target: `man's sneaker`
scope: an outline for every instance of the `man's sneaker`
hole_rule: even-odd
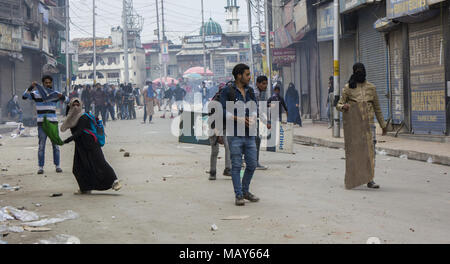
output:
[[[258,164],[256,168],[256,170],[266,170],[269,168],[260,164]]]
[[[374,189],[378,189],[381,187],[373,181],[372,181],[368,183],[367,186],[369,188]]]
[[[39,169],[37,173],[39,175],[44,174],[44,170],[43,169]]]
[[[259,198],[249,192],[249,193],[244,194],[244,199],[245,199],[251,202],[258,202],[259,200]]]
[[[165,119],[165,115],[164,115],[159,118]]]
[[[235,204],[237,206],[243,206],[245,205],[245,201],[243,197],[236,197]]]
[[[56,168],[56,173],[61,173],[64,171],[60,168]]]
[[[232,176],[231,169],[229,168],[225,168],[223,174],[225,176]]]
[[[210,174],[209,179],[210,180],[216,180],[216,172],[214,171],[212,171],[208,174]]]

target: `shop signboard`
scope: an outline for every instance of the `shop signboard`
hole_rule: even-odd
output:
[[[334,9],[333,2],[328,3],[330,4],[324,5],[322,6],[317,9],[317,41],[328,41],[333,39],[334,33],[334,12],[333,14]]]

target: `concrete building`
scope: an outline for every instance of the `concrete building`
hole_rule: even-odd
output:
[[[97,62],[96,69],[97,75],[96,82],[103,84],[107,83],[116,85],[125,82],[125,61],[123,45],[123,30],[119,27],[111,28],[111,36],[107,38],[96,38]],[[74,84],[78,85],[93,84],[93,38],[78,38],[71,42],[78,48],[79,56],[79,61],[78,74]],[[129,49],[128,53],[129,67],[129,79],[130,83],[135,84],[139,87],[143,87],[146,79],[145,52],[144,48],[140,45],[140,41],[129,40]]]
[[[47,0],[43,1],[33,0],[0,0],[0,114],[0,123],[8,120],[6,108],[7,103],[16,93],[20,97],[24,90],[34,81],[39,81],[43,75],[51,75],[54,79],[54,90],[65,91],[65,55],[61,51],[61,43],[64,43],[65,19],[64,8],[66,0]],[[36,125],[34,103],[18,100],[24,112],[24,124],[29,125]]]
[[[163,72],[164,72],[160,64],[160,50],[159,45],[157,41],[150,43],[144,43],[143,47],[145,50],[146,61],[145,65],[146,69],[146,80],[154,80],[160,78],[161,74],[164,76]],[[169,62],[167,66],[167,76],[178,79],[182,77],[183,71],[182,73],[178,65],[177,54],[181,51],[182,45],[175,45],[169,41]]]
[[[367,80],[376,85],[381,108],[385,118],[394,130],[419,135],[432,135],[441,136],[448,135],[450,131],[450,55],[449,35],[450,11],[449,1],[439,0],[360,0],[356,1],[340,0],[340,18],[341,22],[340,41],[340,86],[342,90],[352,73],[352,65],[356,62],[364,62],[367,72]],[[293,82],[301,95],[300,109],[302,116],[316,120],[326,120],[328,78],[333,75],[333,26],[335,22],[333,11],[333,1],[285,0],[274,0],[272,7],[273,18],[272,23],[275,33],[275,48],[273,52],[273,68],[278,71],[284,88]]]

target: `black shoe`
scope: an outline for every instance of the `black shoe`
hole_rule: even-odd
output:
[[[256,170],[266,170],[269,168],[260,164],[258,164],[256,168]]]
[[[216,180],[216,172],[210,172],[209,180]]]
[[[37,173],[39,175],[40,175],[44,174],[44,170],[43,169],[39,169]]]
[[[249,192],[249,193],[244,194],[244,199],[245,199],[251,202],[258,202],[260,199],[254,195]]]
[[[230,168],[226,168],[223,173],[224,176],[232,176],[231,169]]]
[[[236,197],[235,204],[237,206],[243,206],[245,205],[245,201],[243,197]]]
[[[369,188],[374,189],[378,189],[381,187],[373,181],[372,181],[368,183],[367,186]]]
[[[63,172],[61,168],[56,168],[56,173],[62,173]]]

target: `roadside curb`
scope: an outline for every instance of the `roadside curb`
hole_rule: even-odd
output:
[[[387,156],[400,157],[406,155],[409,160],[413,160],[427,162],[431,158],[433,162],[431,163],[441,165],[450,166],[450,157],[448,156],[436,155],[428,153],[412,151],[404,150],[394,149],[383,147],[376,147],[377,151],[381,152],[385,152]],[[336,149],[345,149],[345,144],[342,142],[335,142],[318,138],[311,137],[298,135],[294,135],[294,143],[308,146],[312,146],[316,145],[318,146]]]

